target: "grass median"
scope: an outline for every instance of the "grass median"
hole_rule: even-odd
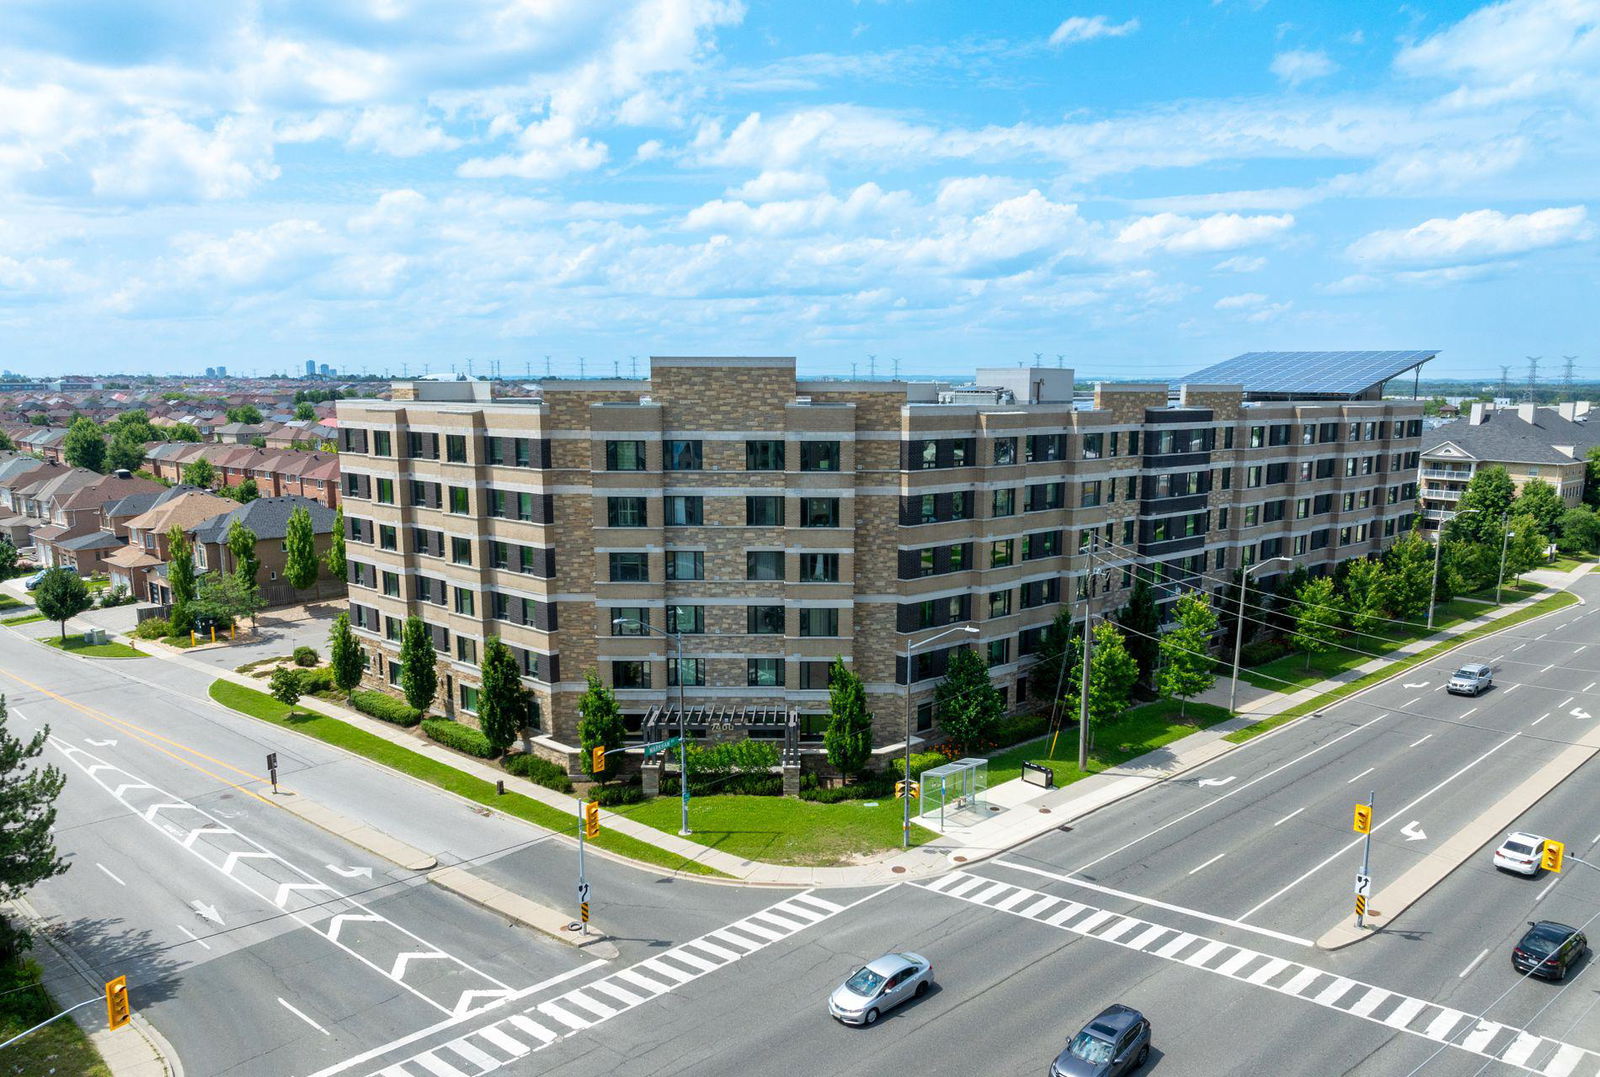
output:
[[[48,646],[67,652],[87,657],[121,659],[144,658],[149,656],[125,644],[114,642],[108,642],[104,644],[91,644],[84,642],[81,636],[69,636],[63,640],[59,637],[47,638],[40,641]]]
[[[854,857],[901,847],[904,808],[890,796],[874,801],[851,800],[830,804],[779,796],[707,795],[690,799],[690,840],[744,859],[799,866],[838,866],[850,863]],[[680,821],[680,800],[675,796],[661,796],[646,802],[617,809],[622,814],[666,832],[677,833]],[[937,836],[934,832],[913,824],[910,844],[918,846]]]
[[[43,614],[35,612],[33,613],[16,616],[0,620],[0,624],[8,626],[18,626],[47,620]]]
[[[1378,670],[1268,718],[1227,735],[1225,739],[1234,743],[1241,743],[1290,721],[1321,709],[1336,701],[1431,659],[1462,644],[1576,603],[1577,597],[1568,592],[1560,592],[1527,607],[1461,634],[1435,644],[1417,653],[1388,663]]]
[[[1192,702],[1181,708],[1177,701],[1164,699],[1131,708],[1115,721],[1091,729],[1093,739],[1086,771],[1077,768],[1078,739],[1076,730],[1065,730],[1057,737],[1027,742],[989,757],[988,780],[991,787],[1020,776],[1024,761],[1052,767],[1057,786],[1069,784],[1095,773],[1121,765],[1138,756],[1154,751],[1228,718],[1230,713],[1224,707]]]
[[[563,832],[576,830],[576,816],[518,793],[497,794],[494,784],[332,717],[292,709],[264,693],[220,679],[212,683],[209,693],[213,700],[236,711],[309,736],[381,764],[478,803],[552,831]],[[721,872],[628,836],[605,830],[592,844],[616,854],[678,872],[721,877]]]

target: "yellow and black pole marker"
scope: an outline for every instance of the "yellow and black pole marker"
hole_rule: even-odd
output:
[[[1364,918],[1367,913],[1367,900],[1371,889],[1370,866],[1371,835],[1375,792],[1369,794],[1368,803],[1355,805],[1353,816],[1353,831],[1363,834],[1365,839],[1363,847],[1363,863],[1355,882],[1355,912],[1358,927],[1364,927]]]
[[[108,1029],[113,1030],[119,1029],[131,1021],[131,1011],[125,976],[120,976],[105,983],[105,999],[107,1011]]]

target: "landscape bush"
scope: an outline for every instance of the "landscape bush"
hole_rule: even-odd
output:
[[[429,718],[421,721],[421,728],[429,738],[442,745],[478,758],[491,759],[498,754],[488,740],[481,732],[446,718]]]
[[[944,753],[936,750],[911,754],[911,773],[914,778],[921,775],[925,771],[934,767],[942,765],[949,761]],[[905,761],[903,757],[896,755],[890,763],[890,772],[897,776],[903,775]]]
[[[171,624],[167,618],[153,617],[138,623],[132,634],[135,638],[150,640],[163,638],[171,634]]]
[[[316,649],[303,645],[295,648],[293,652],[293,661],[297,666],[306,667],[317,666],[319,659]]]
[[[1044,735],[1048,728],[1048,718],[1043,715],[1020,715],[1003,718],[995,727],[990,737],[998,747],[1007,747]]]
[[[401,700],[373,690],[359,690],[352,693],[351,702],[356,709],[372,717],[406,727],[414,727],[422,721],[422,713]]]
[[[530,753],[519,753],[510,756],[501,763],[504,769],[513,774],[555,791],[569,794],[574,791],[574,785],[562,767],[551,761]]]
[[[641,784],[615,784],[598,786],[591,791],[591,797],[603,807],[612,808],[642,803],[646,800]]]
[[[1271,662],[1289,653],[1289,646],[1284,641],[1277,639],[1266,640],[1243,644],[1240,649],[1240,665],[1248,667],[1253,667]]]
[[[333,691],[335,687],[331,669],[301,669],[296,671],[300,682],[302,695],[306,695]]]
[[[127,586],[121,584],[117,584],[106,591],[101,597],[99,603],[100,608],[112,608],[132,604],[137,601],[135,597],[129,593]]]

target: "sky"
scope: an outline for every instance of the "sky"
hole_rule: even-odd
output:
[[[960,0],[9,0],[0,7],[0,366],[22,373],[296,371],[309,359],[352,372],[643,375],[648,355],[796,355],[802,373],[956,377],[1014,362],[1072,366],[1080,378],[1177,377],[1245,350],[1441,348],[1427,375],[1525,382],[1531,354],[1543,378],[1559,378],[1567,355],[1578,378],[1600,377],[1596,245],[1600,174],[1600,0],[1505,0],[1497,3],[1235,0],[974,3]]]

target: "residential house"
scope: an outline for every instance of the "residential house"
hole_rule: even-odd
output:
[[[260,566],[257,577],[262,596],[269,606],[274,606],[341,598],[347,593],[344,579],[330,575],[325,566],[320,567],[315,585],[303,591],[296,590],[283,578],[287,555],[286,535],[289,517],[297,507],[306,509],[312,520],[315,552],[320,563],[331,546],[335,512],[324,505],[303,496],[261,497],[247,504],[236,506],[225,515],[211,519],[193,530],[197,570],[233,572],[237,567],[232,553],[227,546],[227,534],[236,520],[257,535],[256,558]]]
[[[36,559],[45,567],[73,567],[84,577],[104,571],[103,558],[122,546],[124,542],[113,533],[102,530],[104,506],[138,494],[158,494],[164,488],[150,480],[123,475],[106,475],[54,500],[50,507],[48,523],[33,532]]]
[[[170,555],[168,535],[174,525],[188,534],[201,524],[237,507],[233,501],[190,488],[160,502],[147,511],[127,521],[128,545],[104,558],[113,585],[122,584],[141,600],[165,604],[171,602],[171,592],[165,571]],[[203,571],[197,553],[196,572]]]
[[[20,511],[20,501],[14,501],[14,490],[33,482],[32,476],[40,470],[59,465],[51,465],[30,456],[8,452],[0,455],[0,536],[19,548],[31,545],[30,529],[35,522]]]
[[[61,462],[63,458],[63,445],[67,432],[64,427],[40,427],[25,436],[17,442],[19,448],[25,451],[39,454],[42,458],[54,462]]]
[[[1570,508],[1581,503],[1586,473],[1585,455],[1600,444],[1600,422],[1589,422],[1590,406],[1587,402],[1564,403],[1553,407],[1525,404],[1501,408],[1492,403],[1475,402],[1467,416],[1428,431],[1419,463],[1419,496],[1424,526],[1431,529],[1454,514],[1468,483],[1477,472],[1492,466],[1505,467],[1518,491],[1531,479],[1541,479],[1553,486]]]

